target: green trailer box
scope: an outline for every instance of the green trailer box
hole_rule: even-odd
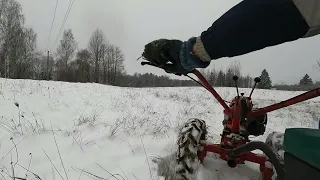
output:
[[[298,128],[290,128],[286,130],[284,136],[284,142],[283,142],[285,153],[284,157],[285,175],[285,180],[320,180],[320,129]]]

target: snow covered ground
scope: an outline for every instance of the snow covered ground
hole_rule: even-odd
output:
[[[223,118],[222,108],[206,89],[199,87],[160,88],[125,88],[89,83],[75,83],[27,80],[0,79],[0,164],[1,172],[0,179],[9,179],[13,172],[16,177],[35,179],[33,173],[39,175],[43,180],[62,179],[66,180],[81,179],[100,179],[89,174],[109,179],[137,179],[141,180],[154,179],[162,179],[156,175],[156,165],[151,162],[152,158],[171,154],[176,140],[177,127],[191,117],[197,117],[206,121],[209,126],[210,138],[218,143],[222,126],[221,122]],[[305,127],[316,128],[320,111],[320,97],[270,113],[267,131],[264,136],[256,138],[264,141],[267,135],[273,131],[283,132],[285,128],[294,127]],[[199,176],[206,180],[227,179],[257,179],[259,175],[256,167],[251,165],[239,166],[231,171],[224,162],[208,158],[200,168]],[[281,101],[301,93],[271,90],[256,90],[253,94],[253,98],[260,106],[264,106]],[[236,95],[235,88],[216,88],[224,99],[229,100]],[[250,93],[250,89],[241,89],[240,92]]]

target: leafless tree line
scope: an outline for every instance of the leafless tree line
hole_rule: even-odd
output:
[[[124,64],[124,55],[119,47],[109,43],[102,30],[96,29],[92,34],[86,48],[78,49],[78,44],[73,34],[71,29],[65,30],[55,52],[50,52],[49,62],[46,52],[39,51],[37,47],[37,35],[33,29],[25,27],[25,19],[23,14],[21,5],[15,0],[0,0],[0,77],[20,79],[47,79],[47,76],[53,80],[76,82],[92,82],[116,85],[129,86],[136,84],[135,86],[173,86],[186,85],[191,82],[170,81],[165,78],[147,75],[126,75]],[[234,86],[233,75],[237,75],[239,79],[238,83],[239,87],[252,87],[253,83],[253,78],[248,75],[241,75],[241,68],[239,63],[233,62],[225,69],[207,69],[202,71],[209,81],[213,86]],[[320,60],[317,64],[320,71]],[[47,75],[47,67],[49,73]]]
[[[124,55],[119,47],[109,44],[101,29],[96,29],[93,33],[88,43],[87,48],[81,49],[76,52],[77,44],[70,28],[64,32],[63,37],[58,47],[55,55],[57,62],[52,74],[54,79],[58,80],[74,82],[94,82],[99,83],[117,85],[119,77],[125,74],[125,69],[123,64],[124,60]]]
[[[90,52],[93,56],[92,60],[93,58],[94,71],[93,76],[94,82],[99,82],[103,83],[116,84],[116,79],[120,76],[125,74],[125,71],[123,63],[124,59],[124,56],[119,47],[112,45],[109,44],[106,39],[102,31],[98,29],[97,30],[93,32],[93,34],[90,39],[88,45],[88,52]]]
[[[55,52],[50,52],[49,58],[46,52],[38,50],[37,43],[37,35],[33,29],[25,27],[25,19],[23,14],[21,5],[15,0],[0,0],[0,77],[18,79],[46,79],[62,81],[79,82],[92,82],[124,86],[134,86],[138,87],[145,86],[183,86],[188,84],[195,85],[192,81],[169,80],[169,78],[155,75],[127,75],[124,66],[124,55],[119,47],[109,43],[102,30],[96,29],[91,36],[86,47],[82,49],[78,49],[78,44],[70,28],[63,32],[61,39]]]
[[[228,67],[224,70],[223,68],[217,69],[215,68],[207,70],[201,70],[202,74],[204,74],[204,75],[213,86],[220,87],[231,87],[235,86],[235,81],[234,83],[233,77],[234,75],[238,76],[238,87],[247,88],[252,87],[254,82],[252,77],[249,74],[245,76],[242,75],[241,70],[241,64],[235,61],[231,63],[230,63]]]
[[[98,29],[94,31],[90,39],[86,48],[78,50],[78,44],[73,34],[71,29],[65,30],[55,52],[50,52],[49,62],[47,52],[42,52],[37,49],[37,35],[32,28],[26,28],[24,23],[25,21],[21,6],[16,0],[0,0],[0,77],[19,79],[46,79],[48,75],[53,80],[80,82],[92,82],[110,84],[116,84],[119,76],[125,74],[124,63],[124,55],[119,47],[109,43],[102,31]],[[47,75],[47,67],[49,72]]]

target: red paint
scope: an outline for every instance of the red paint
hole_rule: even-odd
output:
[[[307,92],[282,102],[275,104],[269,106],[255,111],[252,110],[252,103],[251,98],[243,96],[238,97],[238,96],[233,99],[229,106],[225,102],[210,84],[198,70],[194,70],[193,72],[199,79],[202,84],[218,101],[224,109],[224,113],[232,120],[227,122],[227,128],[231,130],[231,133],[223,133],[220,144],[209,144],[205,145],[204,150],[199,152],[198,153],[198,159],[202,162],[206,156],[207,152],[212,152],[220,155],[220,158],[224,160],[228,160],[228,152],[224,148],[230,149],[239,147],[244,144],[247,143],[245,139],[239,140],[235,140],[227,136],[232,133],[239,136],[240,124],[240,119],[243,118],[243,113],[244,109],[241,105],[241,99],[244,99],[248,108],[245,117],[253,118],[281,108],[285,107],[307,100],[315,97],[320,96],[320,88]],[[273,169],[265,167],[265,163],[267,162],[267,157],[259,156],[251,152],[246,153],[236,157],[236,164],[243,164],[247,161],[259,164],[262,175],[264,180],[271,180],[273,173]]]

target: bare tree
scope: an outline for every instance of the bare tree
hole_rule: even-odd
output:
[[[92,56],[94,63],[94,81],[97,83],[99,83],[99,75],[100,67],[99,67],[101,62],[105,56],[106,49],[107,45],[107,41],[101,29],[96,29],[93,33],[89,41],[88,45],[88,49]]]
[[[20,39],[16,42],[19,43],[15,49],[16,49],[16,62],[14,71],[15,77],[16,78],[29,78],[34,77],[34,70],[33,66],[35,65],[36,57],[35,59],[36,53],[36,44],[37,36],[33,29],[29,28],[23,29],[20,35]]]
[[[0,43],[1,47],[0,52],[0,76],[5,77],[11,77],[15,76],[14,70],[16,61],[20,54],[19,50],[22,48],[17,48],[20,44],[23,31],[24,17],[22,13],[22,9],[20,4],[13,0],[2,0],[0,6],[1,4],[0,15]]]
[[[24,17],[20,3],[15,0],[1,0],[0,3],[0,76],[10,78],[38,78],[42,71],[42,64],[43,54],[37,51],[36,40],[37,42],[37,36],[35,31],[31,28],[24,28]]]
[[[41,51],[36,51],[34,57],[34,70],[35,78],[44,80],[47,79],[47,75],[49,75],[49,79],[57,79],[53,72],[57,71],[57,67],[56,69],[55,64],[54,58],[51,54],[49,57],[49,74],[45,73],[47,72],[47,66],[48,60],[47,53]]]
[[[109,45],[107,48],[106,56],[105,60],[106,58],[106,63],[104,65],[105,69],[107,73],[106,76],[106,80],[108,84],[111,84],[112,82],[113,72],[112,70],[115,62],[114,58],[115,54],[115,46],[113,45]]]
[[[115,85],[117,84],[117,78],[125,73],[125,70],[123,62],[124,62],[124,55],[121,50],[118,46],[115,46],[114,53],[114,58],[113,71],[113,75],[112,84]]]
[[[39,51],[35,51],[34,55],[33,64],[33,68],[32,66],[33,70],[32,69],[33,73],[33,79],[37,79],[41,78],[39,77],[43,69],[42,63],[42,59],[44,55]]]
[[[235,75],[239,77],[241,76],[241,66],[239,62],[235,61],[234,61],[228,66],[232,69],[233,75]]]
[[[101,82],[105,84],[108,83],[109,83],[109,79],[110,65],[110,58],[107,57],[109,57],[108,54],[110,51],[110,46],[106,45],[107,44],[102,44],[101,47],[101,53],[103,56],[101,60],[102,62],[102,72],[101,76],[102,78]]]
[[[239,79],[238,80],[238,85],[242,86],[241,69],[241,68],[240,64],[235,61],[231,62],[233,63],[230,63],[226,70],[226,75],[225,79],[226,81],[226,85],[227,87],[231,87],[235,85],[235,83],[233,79],[233,76],[237,75]]]
[[[87,49],[83,49],[79,51],[78,50],[76,57],[76,63],[78,66],[77,72],[76,74],[78,81],[83,82],[90,82],[91,80],[91,68],[93,63],[91,59],[91,55],[89,51]]]
[[[246,88],[254,86],[253,85],[253,79],[248,73],[247,76],[243,77],[243,87],[247,87]]]
[[[56,61],[57,73],[57,80],[66,80],[68,79],[70,75],[69,74],[68,64],[73,60],[77,46],[77,42],[76,42],[71,29],[68,29],[63,32],[63,36],[58,47],[56,52],[56,56],[57,62]]]
[[[218,74],[217,70],[214,68],[212,68],[209,74],[208,80],[211,85],[215,86],[216,84],[216,82]]]
[[[62,62],[61,63],[63,64],[63,68],[66,70],[68,66],[68,64],[72,59],[75,53],[75,51],[77,47],[77,42],[76,42],[71,29],[69,29],[64,31],[63,36],[57,49],[56,56],[57,54],[57,60]]]
[[[2,0],[0,3],[0,68],[0,76],[4,77],[13,78],[33,78],[35,77],[33,69],[35,59],[36,43],[37,36],[33,29],[29,28],[24,28],[24,17],[22,13],[22,9],[20,4],[14,0]]]
[[[119,47],[114,45],[109,45],[111,46],[108,46],[106,55],[107,65],[106,63],[107,69],[107,75],[108,83],[114,85],[118,84],[117,83],[117,78],[125,73],[124,64],[124,55]]]

